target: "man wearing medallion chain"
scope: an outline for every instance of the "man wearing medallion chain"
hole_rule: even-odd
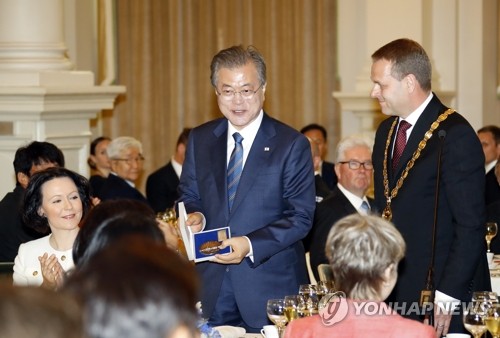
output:
[[[461,115],[444,106],[431,89],[431,63],[425,51],[417,42],[407,39],[397,39],[378,49],[372,56],[371,78],[373,85],[371,96],[379,101],[382,112],[390,117],[381,123],[376,134],[373,155],[375,198],[376,207],[383,212],[384,217],[391,219],[403,236],[407,244],[406,258],[400,263],[398,282],[388,301],[397,302],[400,310],[408,308],[420,299],[421,291],[425,288],[433,250],[433,224],[436,216],[435,241],[432,288],[435,292],[434,323],[437,338],[450,332],[465,332],[460,316],[441,310],[445,305],[449,311],[460,302],[470,301],[472,291],[489,288],[484,235],[485,212],[484,201],[484,156],[475,131]],[[415,318],[419,315],[414,312],[409,315]]]

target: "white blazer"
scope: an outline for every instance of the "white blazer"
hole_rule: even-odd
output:
[[[27,286],[25,285],[40,286],[43,281],[40,262],[39,262],[38,258],[46,252],[49,256],[53,254],[57,257],[65,273],[74,267],[72,255],[72,249],[64,251],[58,251],[53,248],[52,247],[49,242],[50,235],[20,245],[17,256],[14,261],[14,269],[13,279],[14,285]]]

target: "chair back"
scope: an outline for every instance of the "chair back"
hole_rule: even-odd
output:
[[[14,262],[0,262],[0,280],[3,281],[8,281],[12,283],[13,281],[13,272]]]
[[[334,282],[333,273],[331,266],[328,264],[319,264],[318,267],[318,273],[320,281],[330,282]]]

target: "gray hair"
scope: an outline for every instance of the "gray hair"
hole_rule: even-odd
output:
[[[346,160],[345,155],[346,151],[359,146],[368,148],[371,153],[373,146],[373,142],[365,136],[357,135],[351,135],[341,140],[338,144],[336,150],[336,159],[337,163]]]
[[[378,216],[370,215],[365,216],[358,214],[354,214],[341,219],[333,225],[328,235],[325,248],[326,254],[332,268],[335,283],[339,290],[344,291],[351,299],[377,299],[380,294],[384,271],[393,263],[397,269],[397,265],[403,257],[406,247],[404,240],[399,232],[392,223]]]
[[[242,67],[251,62],[255,65],[260,83],[262,85],[266,84],[266,65],[263,57],[257,49],[253,46],[248,46],[246,50],[242,45],[237,46],[233,46],[220,51],[213,57],[210,68],[211,72],[210,78],[212,86],[215,88],[218,80],[218,74],[221,68],[225,68],[232,69]]]
[[[126,136],[121,136],[123,137],[118,137],[112,140],[109,144],[106,150],[109,159],[119,159],[123,151],[127,149],[132,148],[138,149],[141,154],[143,153],[142,143],[135,138]]]

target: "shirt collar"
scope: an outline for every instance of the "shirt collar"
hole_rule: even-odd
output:
[[[425,109],[431,100],[433,96],[433,95],[432,91],[427,98],[416,110],[411,113],[404,119],[400,118],[400,120],[398,121],[404,120],[412,125],[411,126],[408,130],[407,133],[408,136],[410,134],[413,128],[422,114]]]

